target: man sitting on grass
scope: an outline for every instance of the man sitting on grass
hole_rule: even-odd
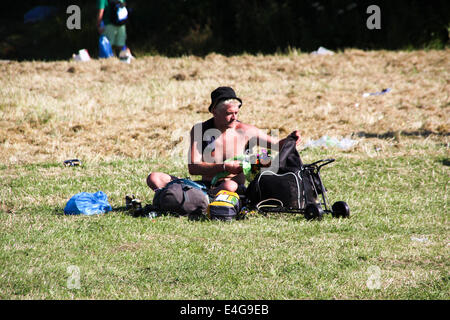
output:
[[[244,153],[248,143],[253,142],[259,145],[263,145],[268,148],[275,148],[280,149],[285,139],[280,140],[265,133],[254,126],[238,121],[238,114],[243,101],[235,95],[234,89],[228,87],[219,87],[211,93],[211,103],[208,110],[213,114],[213,118],[201,123],[195,124],[190,133],[190,146],[188,158],[188,170],[191,175],[201,175],[203,180],[197,181],[204,184],[214,194],[220,190],[226,190],[242,194],[245,190],[245,178],[240,161],[224,161]],[[147,184],[153,190],[165,187],[167,183],[178,178],[162,172],[151,172],[147,178]],[[216,175],[222,172],[230,173],[212,187],[211,182]],[[290,134],[296,138],[296,145],[300,143],[299,131],[295,131]]]

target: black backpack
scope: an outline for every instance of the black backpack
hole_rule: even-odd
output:
[[[304,209],[310,203],[315,203],[317,199],[317,195],[322,193],[321,187],[320,179],[315,172],[305,168],[296,148],[296,138],[288,136],[273,163],[278,160],[279,168],[277,172],[266,170],[259,173],[249,185],[246,192],[247,206],[259,209],[266,207],[283,209],[287,211],[300,209]]]
[[[155,193],[152,204],[155,209],[184,216],[206,215],[207,208],[209,203],[209,197],[204,186],[188,179],[177,179],[170,182],[163,188],[156,190]]]
[[[128,20],[128,11],[125,4],[121,2],[118,0],[108,0],[109,4],[111,7],[111,21],[114,25],[119,26],[124,25]]]

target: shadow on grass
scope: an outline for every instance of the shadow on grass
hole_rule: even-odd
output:
[[[110,212],[128,212],[131,210],[125,206],[123,206],[121,207],[112,208],[112,211]]]
[[[54,214],[59,216],[63,216],[65,215],[64,210],[64,208],[59,207],[55,207],[53,210],[53,212]]]
[[[111,211],[108,211],[112,213],[115,212],[122,212],[128,215],[132,215],[132,211],[124,206],[122,207],[118,207],[114,208],[113,207]],[[56,207],[52,210],[55,215],[62,216],[66,215],[64,211],[64,208],[60,207]]]
[[[163,217],[184,218],[197,223],[206,223],[212,221],[206,214],[181,215],[176,213],[159,211],[150,205],[147,205],[140,210],[134,210],[123,206],[114,208],[105,214],[112,213],[122,213],[126,216],[134,218],[142,218],[157,219]],[[247,214],[240,214],[234,218],[228,221],[221,221],[224,223],[232,223],[238,221],[243,221],[256,218],[275,220],[291,219],[297,222],[306,221],[313,223],[320,223],[321,220],[313,219],[308,221],[302,213],[272,212],[257,212],[259,213]],[[55,207],[52,212],[58,216],[67,216],[64,212],[64,208],[59,207]]]

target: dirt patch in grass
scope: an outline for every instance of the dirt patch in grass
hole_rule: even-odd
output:
[[[12,62],[0,64],[0,163],[7,164],[58,161],[76,157],[91,161],[120,158],[184,157],[188,131],[194,123],[210,118],[207,110],[210,100],[210,92],[218,86],[231,85],[243,100],[240,119],[264,129],[278,129],[283,136],[295,129],[300,129],[305,142],[309,139],[317,139],[324,135],[345,137],[349,136],[364,141],[355,148],[364,154],[380,148],[395,148],[401,152],[406,149],[402,146],[418,140],[441,144],[448,148],[449,132],[450,50],[402,52],[347,50],[331,56],[314,56],[307,54],[259,56],[247,55],[228,57],[212,53],[204,58],[195,57],[167,58],[158,56],[141,58],[128,65],[113,59],[79,63],[72,61],[42,62]],[[393,90],[383,95],[363,97],[364,93],[378,92],[386,87]]]

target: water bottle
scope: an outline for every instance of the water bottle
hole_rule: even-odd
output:
[[[152,219],[157,217],[159,216],[158,212],[154,211],[152,211],[148,213],[148,218],[152,218]]]

